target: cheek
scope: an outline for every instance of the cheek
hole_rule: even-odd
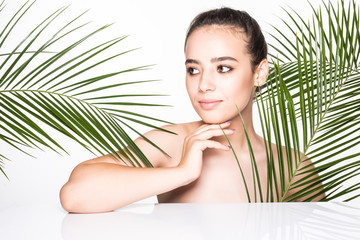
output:
[[[196,89],[195,82],[193,81],[189,81],[191,80],[186,79],[186,86],[187,92],[190,98],[192,98],[194,94],[194,92]]]
[[[245,101],[247,102],[251,96],[253,89],[253,85],[251,79],[252,78],[246,78],[242,79],[235,79],[230,83],[226,86],[228,94],[227,94],[232,100],[238,104],[240,104]]]

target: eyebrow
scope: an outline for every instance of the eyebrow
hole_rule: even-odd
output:
[[[232,57],[228,56],[223,56],[225,57],[217,57],[210,59],[211,63],[219,62],[228,60],[233,61],[239,62],[238,61],[238,60]],[[200,61],[195,59],[187,59],[185,62],[185,64],[193,63],[196,64],[200,64]]]
[[[200,63],[198,60],[192,59],[186,59],[185,64],[193,63],[197,64],[201,64]]]
[[[228,56],[223,56],[225,57],[220,57],[212,58],[211,61],[212,63],[217,62],[226,61],[224,60],[229,60],[238,62],[238,60],[232,57]]]

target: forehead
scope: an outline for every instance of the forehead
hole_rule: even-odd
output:
[[[206,55],[213,55],[213,57],[224,55],[248,55],[247,47],[247,43],[246,34],[242,30],[237,27],[227,26],[211,25],[209,26],[204,26],[197,29],[191,33],[187,40],[185,48],[185,55],[188,57],[192,57],[192,55],[199,55],[197,54]]]

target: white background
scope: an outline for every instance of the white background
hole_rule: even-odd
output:
[[[227,6],[246,11],[258,21],[264,32],[271,31],[270,23],[276,25],[280,24],[278,16],[285,17],[285,12],[280,8],[289,6],[304,16],[310,16],[311,11],[306,0],[293,0],[289,1],[273,0],[269,1],[263,0],[224,0],[220,1],[212,0],[204,0],[200,1],[190,0],[172,1],[158,0],[154,1],[138,0],[125,1],[119,0],[38,0],[35,4],[25,21],[16,29],[19,33],[18,41],[36,24],[51,12],[70,3],[69,16],[73,16],[88,9],[85,19],[93,20],[93,26],[99,26],[103,24],[115,22],[110,31],[100,36],[104,40],[123,35],[131,35],[121,45],[126,49],[141,47],[140,49],[123,57],[128,65],[136,66],[147,64],[156,64],[151,71],[142,72],[140,79],[162,79],[162,82],[147,86],[148,93],[162,93],[172,95],[166,98],[165,103],[175,106],[171,108],[155,109],[158,117],[174,123],[193,121],[198,119],[188,100],[184,84],[184,58],[183,51],[184,39],[188,25],[195,15],[203,11],[216,7]],[[61,186],[65,183],[74,167],[79,163],[94,156],[80,147],[70,143],[63,139],[63,144],[70,149],[71,156],[61,156],[49,151],[44,152],[36,151],[37,160],[8,149],[4,151],[5,145],[0,145],[1,151],[11,158],[13,162],[6,162],[5,170],[10,180],[0,175],[0,209],[15,205],[33,202],[58,202],[58,193]],[[8,21],[9,17],[25,1],[17,0],[8,0],[6,8],[0,14],[1,22]],[[310,1],[316,6],[321,1]],[[148,131],[144,127],[140,132]],[[155,201],[154,197],[147,201]]]

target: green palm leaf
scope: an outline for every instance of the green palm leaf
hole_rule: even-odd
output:
[[[79,22],[84,13],[70,20],[65,19],[63,26],[56,28],[53,22],[58,21],[63,15],[67,8],[62,8],[55,11],[31,30],[12,50],[8,50],[7,45],[10,36],[16,33],[16,27],[21,23],[22,17],[30,11],[35,2],[27,1],[12,17],[5,25],[0,27],[0,141],[6,143],[11,147],[27,153],[26,148],[51,149],[59,153],[66,152],[61,143],[45,131],[47,127],[53,128],[95,154],[105,154],[109,153],[119,160],[123,160],[117,152],[128,159],[133,166],[152,166],[128,135],[128,130],[138,133],[132,124],[139,124],[154,128],[156,122],[168,123],[168,122],[133,111],[128,107],[137,106],[146,107],[165,106],[148,102],[119,100],[124,97],[133,99],[146,96],[147,98],[165,96],[161,94],[141,94],[124,92],[121,87],[132,84],[150,84],[156,80],[148,80],[126,81],[123,75],[128,73],[147,70],[151,66],[142,66],[122,69],[117,66],[113,72],[101,74],[97,73],[98,69],[106,64],[115,66],[114,61],[136,49],[118,52],[114,49],[127,37],[123,36],[95,45],[89,45],[89,40],[94,36],[98,35],[112,25],[106,25],[91,31],[81,37],[71,37],[89,24]],[[6,157],[6,150],[0,153],[0,171],[5,175],[3,168]],[[1,12],[6,10],[4,0],[0,5]],[[87,44],[86,49],[81,52],[83,44]]]
[[[351,182],[352,179],[360,174],[360,70],[359,66],[360,44],[360,10],[355,1],[351,0],[348,4],[342,1],[336,5],[330,2],[324,2],[318,10],[309,3],[313,11],[313,18],[308,21],[304,19],[294,10],[285,12],[290,19],[283,20],[288,31],[274,27],[272,47],[274,51],[271,55],[273,59],[267,87],[262,89],[256,100],[262,124],[262,128],[265,144],[275,142],[279,156],[276,161],[271,148],[267,148],[268,174],[267,201],[310,201],[326,192],[325,201],[336,199],[351,200],[359,196],[360,184]],[[285,147],[286,156],[282,155],[281,146]],[[269,189],[276,189],[275,196]],[[285,184],[286,174],[290,182]],[[306,164],[308,160],[312,160],[312,164]]]

